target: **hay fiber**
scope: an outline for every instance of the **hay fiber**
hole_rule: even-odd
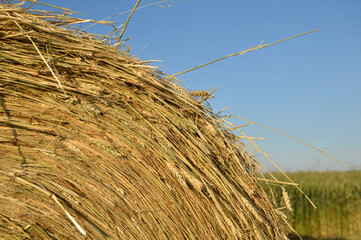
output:
[[[256,163],[241,146],[241,142],[203,102],[209,94],[204,92],[191,94],[161,73],[145,63],[86,33],[73,29],[70,24],[80,21],[60,12],[38,11],[0,2],[0,239],[272,239],[287,239],[284,228],[285,220],[259,185],[255,176]]]

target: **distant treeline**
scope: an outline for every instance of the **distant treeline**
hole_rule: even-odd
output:
[[[299,183],[302,190],[313,202],[317,206],[317,210],[312,206],[304,196],[296,187],[288,185],[269,182],[269,188],[265,182],[261,182],[265,189],[271,196],[271,188],[274,195],[274,199],[281,205],[285,206],[285,198],[282,192],[282,186],[287,192],[294,211],[295,212],[291,213],[285,209],[284,213],[287,215],[292,226],[303,238],[312,239],[343,239],[356,240],[361,239],[361,171],[350,171],[346,172],[308,172],[286,173],[295,183]],[[287,178],[276,172],[275,177],[281,181],[287,181]]]

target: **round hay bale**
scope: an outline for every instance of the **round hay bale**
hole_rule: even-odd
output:
[[[0,204],[0,239],[232,239],[287,239],[283,225],[285,221],[255,179],[255,162],[241,146],[238,138],[223,125],[222,118],[218,117],[197,98],[148,65],[83,32],[70,29],[70,24],[79,20],[59,14],[41,11],[35,12],[0,3]]]

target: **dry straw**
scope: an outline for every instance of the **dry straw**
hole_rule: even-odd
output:
[[[190,93],[175,83],[176,79],[165,76],[148,65],[107,44],[107,37],[102,41],[90,34],[74,29],[72,23],[95,22],[71,17],[68,9],[56,8],[59,12],[38,10],[2,1],[0,5],[0,212],[0,239],[249,239],[286,239],[284,227],[287,223],[283,215],[260,187],[255,176],[257,162],[243,149],[244,145],[226,124],[226,120],[213,113],[203,102],[212,97],[212,91]],[[255,139],[244,135],[243,139],[251,141]]]

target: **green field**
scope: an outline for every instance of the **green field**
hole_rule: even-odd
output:
[[[317,210],[312,206],[299,190],[293,186],[281,184],[270,184],[277,202],[284,206],[284,201],[281,186],[284,186],[289,196],[292,206],[294,210],[293,214],[287,212],[286,214],[295,230],[304,238],[311,239],[345,239],[356,240],[361,239],[361,171],[350,171],[346,172],[308,172],[286,173],[294,182],[301,184],[299,186],[304,192],[314,203],[317,207]],[[286,181],[286,178],[279,174],[275,174],[278,180]],[[265,187],[266,191],[270,192],[269,188]]]

